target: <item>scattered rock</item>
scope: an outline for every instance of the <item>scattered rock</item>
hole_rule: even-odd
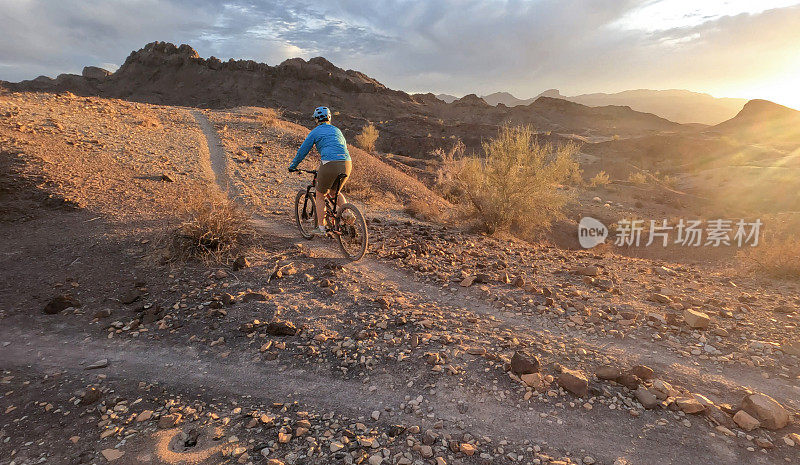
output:
[[[539,371],[540,364],[539,360],[535,356],[518,351],[515,351],[510,361],[511,368],[511,372],[517,375],[536,373]]]
[[[664,294],[660,293],[655,293],[650,296],[650,300],[660,303],[665,303],[663,304],[671,303],[672,299],[668,296]]]
[[[676,397],[677,392],[670,384],[661,380],[657,379],[653,381],[652,385],[649,390],[660,400],[664,400],[670,397]]]
[[[600,367],[596,370],[595,374],[598,379],[615,381],[622,376],[621,370],[615,367],[606,365]]]
[[[468,456],[473,456],[477,451],[476,447],[474,445],[467,443],[461,443],[459,446],[459,451],[463,453]]]
[[[103,368],[108,366],[109,362],[108,363],[108,359],[101,359],[85,367],[86,370]]]
[[[274,320],[267,325],[266,332],[271,335],[276,336],[294,336],[298,331],[296,327],[292,322],[280,320]]]
[[[90,405],[100,400],[102,396],[102,392],[98,388],[94,387],[89,387],[83,391],[81,395],[81,405]]]
[[[72,296],[68,294],[53,297],[45,306],[43,310],[43,313],[51,315],[59,313],[67,308],[73,307],[77,308],[82,305]]]
[[[107,318],[111,316],[112,314],[112,310],[108,308],[107,308],[97,311],[93,316],[93,318],[100,319]]]
[[[151,419],[152,418],[154,413],[153,410],[145,410],[138,414],[135,421],[139,422],[143,422]]]
[[[132,288],[124,292],[120,295],[119,300],[121,303],[126,305],[131,304],[140,299],[141,295],[138,289]]]
[[[124,454],[124,452],[116,449],[104,449],[101,453],[107,461],[111,462],[120,459]]]
[[[631,368],[630,372],[642,380],[647,381],[653,378],[654,374],[654,370],[651,368],[644,365],[638,365]]]
[[[165,173],[166,174],[162,174],[160,178],[160,181],[165,182],[174,182],[174,179],[169,175]]]
[[[528,386],[534,389],[538,392],[542,392],[545,390],[546,384],[543,377],[540,373],[529,373],[520,375],[520,379]]]
[[[618,378],[617,382],[625,387],[630,390],[634,390],[638,388],[642,381],[635,375],[631,373],[624,373]]]
[[[684,413],[689,414],[694,414],[703,412],[705,410],[705,406],[699,402],[696,398],[692,397],[680,397],[675,400],[677,405]]]
[[[746,431],[750,431],[760,426],[760,422],[758,420],[742,410],[740,410],[734,415],[733,420],[739,427]]]
[[[270,300],[267,294],[260,292],[246,292],[242,297],[242,303],[248,303],[256,301],[262,302]]]
[[[709,326],[710,320],[709,316],[705,313],[690,309],[686,309],[683,314],[684,320],[688,326],[697,329],[705,329]]]
[[[588,381],[585,375],[579,371],[563,368],[557,379],[557,383],[563,388],[579,397],[587,396],[588,392]]]
[[[178,413],[163,415],[159,418],[158,425],[159,428],[164,429],[171,428],[175,426],[181,421],[182,415]]]
[[[583,266],[575,269],[575,273],[579,275],[586,276],[597,276],[601,274],[600,268],[596,266]]]
[[[634,395],[644,408],[649,409],[655,408],[661,404],[656,396],[656,395],[651,392],[647,389],[643,387],[640,387],[634,391]]]
[[[762,426],[771,430],[776,430],[784,427],[788,424],[790,419],[787,411],[776,401],[772,398],[762,393],[755,393],[745,397],[742,403],[742,409],[754,418],[758,419]]]

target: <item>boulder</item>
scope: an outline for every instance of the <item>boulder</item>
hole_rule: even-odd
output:
[[[689,414],[694,414],[703,412],[705,410],[705,406],[701,403],[694,397],[680,397],[675,400],[677,405],[684,413]]]
[[[705,329],[709,326],[710,322],[710,317],[704,313],[694,310],[690,309],[686,309],[683,314],[684,320],[688,326],[692,328],[699,329]]]
[[[745,411],[741,410],[734,415],[733,420],[738,426],[746,431],[750,431],[760,426],[760,422],[755,418],[745,412]]]
[[[648,409],[652,409],[657,407],[660,403],[656,395],[651,392],[647,389],[643,387],[640,387],[634,391],[634,395],[644,408]]]
[[[294,336],[298,331],[296,327],[293,323],[289,321],[276,320],[271,322],[267,325],[266,332],[271,335],[276,336]]]
[[[59,313],[67,308],[74,307],[76,308],[82,305],[72,296],[68,294],[53,297],[45,306],[43,310],[43,313],[51,315]]]
[[[742,409],[760,422],[763,427],[772,430],[780,429],[788,425],[790,420],[789,415],[783,406],[771,397],[761,393],[755,393],[745,397],[742,403]]]
[[[636,390],[639,386],[641,384],[641,380],[635,375],[631,373],[623,373],[617,381],[617,382],[630,390]]]
[[[534,389],[539,392],[543,392],[545,390],[546,384],[543,377],[542,377],[541,373],[529,373],[520,375],[520,379],[528,386]]]
[[[653,381],[650,391],[659,399],[664,400],[670,397],[675,397],[677,391],[668,383],[661,380],[657,379]]]
[[[631,368],[630,372],[642,380],[645,381],[652,379],[655,371],[651,368],[644,365],[638,365]]]
[[[559,386],[579,397],[587,396],[588,392],[588,381],[586,376],[581,372],[576,370],[572,370],[564,368],[558,377],[557,382]]]
[[[622,375],[621,370],[615,367],[609,365],[605,365],[598,368],[595,373],[598,379],[616,381]]]
[[[539,372],[540,362],[535,356],[518,351],[516,351],[512,356],[510,364],[512,373],[519,376],[519,375]]]

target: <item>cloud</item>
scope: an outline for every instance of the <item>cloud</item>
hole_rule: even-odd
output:
[[[392,87],[413,91],[446,91],[459,94],[509,90],[525,97],[556,86],[569,93],[622,90],[630,87],[720,89],[720,82],[751,82],[764,72],[778,70],[793,52],[799,37],[800,7],[787,6],[792,0],[768,0],[779,9],[752,8],[752,2],[728,2],[725,10],[698,9],[687,0],[455,0],[424,1],[392,0],[361,1],[213,0],[0,0],[0,22],[5,28],[0,37],[0,79],[16,80],[63,72],[79,72],[82,66],[122,62],[130,52],[155,39],[190,44],[203,56],[252,59],[274,64],[293,56],[324,56],[341,67],[361,70]],[[672,11],[669,22],[658,22],[664,11]]]

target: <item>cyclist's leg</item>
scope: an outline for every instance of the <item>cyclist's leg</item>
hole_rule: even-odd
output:
[[[342,189],[348,179],[350,178],[352,169],[352,164],[350,160],[346,160],[344,164],[344,172],[347,176],[341,183],[339,189],[337,204],[340,207],[346,203],[346,199],[342,192]]]
[[[326,192],[321,192],[317,189],[315,196],[315,204],[317,215],[317,227],[325,224],[325,196]]]

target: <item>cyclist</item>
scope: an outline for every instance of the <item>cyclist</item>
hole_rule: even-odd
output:
[[[337,177],[341,174],[345,174],[349,177],[352,169],[352,165],[345,138],[340,130],[331,124],[331,111],[326,107],[322,106],[315,109],[312,116],[317,125],[308,135],[298,150],[296,155],[289,166],[289,171],[293,172],[304,159],[314,145],[321,156],[321,163],[317,174],[316,197],[315,202],[318,222],[316,232],[324,235],[326,231],[325,218],[325,206],[324,197],[331,188]],[[344,205],[346,201],[340,190],[337,205]],[[348,178],[344,178],[343,184]]]

